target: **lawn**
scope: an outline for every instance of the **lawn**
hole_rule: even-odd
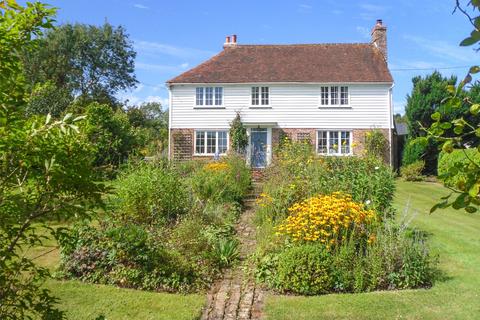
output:
[[[149,292],[137,290],[123,289],[111,286],[90,284],[77,281],[61,281],[50,279],[45,285],[60,301],[58,307],[65,311],[68,319],[92,320],[102,315],[107,319],[159,319],[183,320],[198,319],[206,299],[204,294],[195,294],[187,295]],[[59,262],[59,254],[56,242],[52,239],[48,239],[43,242],[43,246],[33,248],[26,254],[30,257],[35,258],[35,262],[51,270],[55,269]]]
[[[440,257],[440,267],[447,279],[437,282],[432,289],[378,292],[359,294],[348,294],[305,297],[268,296],[266,300],[265,313],[267,319],[457,319],[478,319],[480,314],[480,214],[469,214],[451,209],[440,210],[432,214],[428,213],[431,206],[443,195],[448,194],[447,190],[438,184],[428,183],[411,183],[398,181],[395,206],[401,214],[406,205],[410,203],[410,215],[414,216],[411,224],[431,234],[430,241],[432,248]]]

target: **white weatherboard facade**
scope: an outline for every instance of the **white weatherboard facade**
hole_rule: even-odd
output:
[[[192,84],[171,84],[169,88],[170,92],[170,104],[169,119],[170,129],[216,130],[228,130],[230,123],[239,111],[242,121],[247,125],[249,137],[257,129],[263,128],[266,132],[266,164],[271,163],[272,153],[272,129],[276,128],[287,129],[300,129],[305,128],[323,130],[393,129],[392,112],[392,83],[260,83],[224,84],[220,83],[210,84]],[[321,86],[348,86],[348,105],[326,106],[321,105]],[[196,106],[196,87],[223,87],[223,104],[219,106]],[[265,86],[269,88],[269,104],[265,106],[251,104],[251,91],[253,87]],[[250,161],[249,154],[246,160]]]
[[[243,123],[269,123],[280,128],[358,129],[368,129],[377,128],[392,129],[392,110],[391,83],[375,84],[334,84],[330,83],[320,84],[278,84],[257,83],[253,84],[178,84],[170,85],[170,128],[217,129],[229,129],[229,124],[235,116],[236,112],[240,112]],[[349,87],[349,106],[321,106],[320,101],[320,86],[339,85]],[[204,107],[195,105],[195,89],[202,86],[218,86],[223,87],[223,105]],[[251,106],[251,86],[269,86],[269,106]]]

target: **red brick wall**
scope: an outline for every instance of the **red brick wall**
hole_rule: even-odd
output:
[[[194,129],[170,129],[170,144],[169,142],[170,159],[176,161],[185,161],[193,159],[194,147]]]

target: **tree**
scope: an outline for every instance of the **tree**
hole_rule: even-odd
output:
[[[230,135],[231,139],[232,147],[237,153],[243,153],[248,145],[248,138],[246,129],[241,120],[240,113],[237,113],[230,125]]]
[[[457,81],[456,77],[446,78],[436,71],[431,74],[424,77],[419,76],[412,78],[413,86],[412,93],[407,96],[406,115],[408,122],[408,137],[409,141],[420,136],[425,136],[425,131],[421,128],[429,127],[433,121],[429,115],[437,111],[441,108],[442,102],[448,95],[445,89],[447,85],[454,85]],[[437,146],[432,139],[421,152],[408,150],[413,147],[411,143],[407,143],[404,152],[404,156],[402,160],[402,165],[407,165],[418,160],[425,160],[425,166],[424,173],[429,174],[435,174],[437,166],[438,156]],[[422,158],[414,158],[413,155],[420,155]]]
[[[164,151],[168,143],[168,111],[163,111],[161,103],[155,102],[148,102],[136,107],[132,107],[127,110],[127,115],[130,123],[134,128],[138,146],[140,149],[140,153],[145,156],[150,155],[157,155]]]
[[[480,101],[475,93],[477,89],[471,91],[471,95],[465,95],[465,89],[470,87],[474,75],[480,72],[480,66],[472,66],[464,79],[457,85],[451,84],[444,89],[447,95],[442,108],[431,114],[432,124],[424,129],[427,135],[416,139],[416,143],[425,145],[430,141],[438,141],[441,148],[444,152],[450,153],[457,149],[462,150],[467,161],[456,162],[446,168],[446,173],[439,178],[447,180],[461,174],[466,178],[462,183],[450,188],[452,192],[449,196],[445,197],[430,210],[433,211],[439,208],[453,207],[455,209],[464,209],[468,212],[476,212],[480,204],[480,166],[477,159],[472,159],[466,151],[467,148],[476,148],[480,151],[478,140],[480,136],[480,127],[477,120],[480,115]],[[480,10],[480,0],[473,0],[469,2],[469,7],[465,8],[457,0],[454,12],[458,10],[465,15],[474,29],[468,37],[461,41],[460,46],[471,46],[480,42],[480,16],[474,17],[470,15]],[[452,119],[451,114],[457,114]],[[476,121],[467,120],[472,118]],[[457,196],[452,198],[453,194]]]
[[[47,222],[53,219],[66,219],[74,215],[86,215],[100,202],[104,187],[92,180],[91,155],[92,149],[76,125],[83,118],[69,115],[58,121],[52,121],[50,116],[44,117],[36,117],[26,120],[22,117],[25,105],[25,84],[19,52],[34,49],[38,42],[38,38],[46,28],[51,28],[55,11],[38,2],[29,3],[23,8],[11,0],[0,1],[0,118],[0,319],[60,319],[64,315],[54,307],[56,300],[42,285],[49,272],[46,269],[36,266],[33,261],[25,256],[28,249],[41,243],[40,229],[50,230],[57,237],[63,231],[50,229]]]
[[[106,22],[103,26],[97,26],[81,24],[66,24],[48,32],[45,36],[40,39],[37,50],[24,52],[23,57],[23,62],[25,66],[25,75],[28,84],[32,89],[39,84],[49,83],[60,90],[66,90],[72,99],[76,97],[83,100],[87,103],[94,101],[111,104],[116,101],[113,95],[120,90],[124,90],[135,86],[137,82],[134,73],[134,62],[136,55],[131,42],[123,27],[114,27]],[[44,108],[34,108],[35,111],[45,114],[49,111],[45,103]],[[56,91],[48,91],[53,95]]]
[[[109,106],[105,104],[100,104],[95,102],[88,105],[85,110],[86,120],[83,126],[87,136],[96,149],[96,153],[94,165],[103,169],[113,169],[126,160],[136,145],[134,133],[125,112],[120,109],[115,111]]]

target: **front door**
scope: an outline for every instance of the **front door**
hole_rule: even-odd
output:
[[[256,128],[258,129],[251,128],[251,146],[250,144],[251,151],[251,166],[254,168],[262,168],[266,167],[267,161],[267,129],[263,128]]]

